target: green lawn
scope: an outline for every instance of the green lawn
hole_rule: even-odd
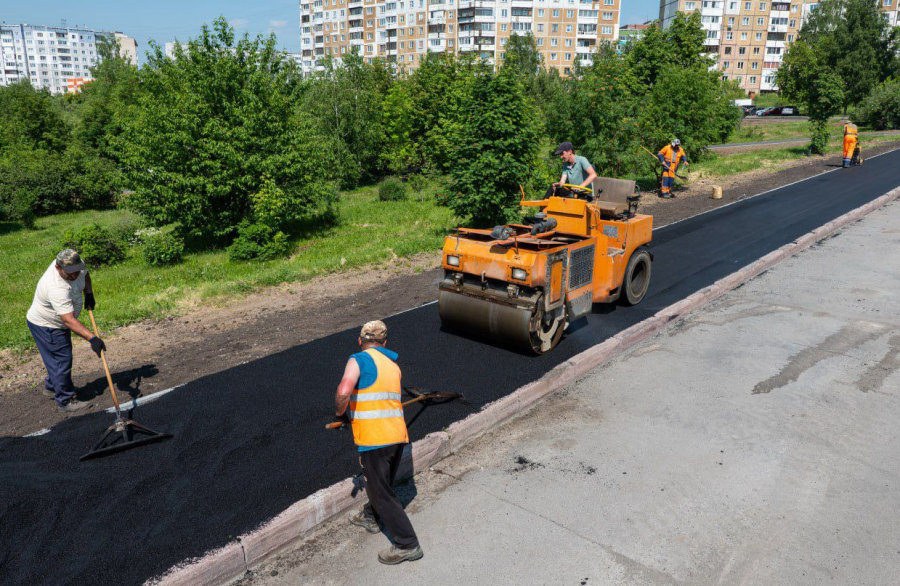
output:
[[[690,177],[695,178],[706,176],[728,176],[760,169],[767,169],[776,171],[784,167],[785,163],[806,157],[808,145],[775,149],[762,149],[727,155],[719,155],[714,152],[710,153],[708,158],[690,166]],[[862,142],[863,156],[865,156],[867,146],[898,140],[898,136],[873,136],[865,137]],[[833,139],[828,148],[829,154],[842,152],[842,142]]]
[[[796,138],[808,138],[810,134],[808,121],[803,120],[752,122],[743,119],[739,129],[729,137],[728,144],[774,140],[784,140]],[[835,124],[835,134],[841,129]]]
[[[208,300],[218,301],[247,294],[260,287],[305,279],[321,274],[439,249],[444,236],[455,224],[451,210],[436,205],[430,191],[401,202],[381,202],[376,199],[376,188],[370,187],[342,194],[337,209],[337,220],[314,231],[294,238],[295,249],[290,257],[266,262],[230,262],[223,250],[187,254],[184,263],[170,267],[153,268],[144,264],[137,249],[132,249],[129,258],[121,264],[91,271],[98,304],[96,315],[105,330],[141,319],[183,312]],[[63,234],[67,229],[97,222],[108,227],[136,222],[136,218],[126,210],[95,211],[55,215],[38,220],[36,230],[25,230],[12,223],[0,223],[0,269],[4,277],[0,286],[0,348],[21,349],[33,345],[25,322],[25,314],[31,302],[37,281],[59,250]]]

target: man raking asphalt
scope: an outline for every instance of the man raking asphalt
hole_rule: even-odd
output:
[[[362,510],[350,517],[350,522],[372,533],[381,532],[381,523],[392,538],[394,545],[378,554],[378,561],[390,565],[421,559],[424,554],[412,525],[393,489],[401,463],[404,447],[409,441],[401,400],[401,372],[396,364],[397,354],[385,348],[388,327],[381,321],[371,321],[363,326],[358,339],[361,351],[349,359],[335,397],[335,418],[338,425],[350,422],[365,480],[365,489],[369,501]]]

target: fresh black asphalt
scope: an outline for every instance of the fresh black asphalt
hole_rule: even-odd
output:
[[[70,419],[40,437],[0,438],[0,585],[138,585],[178,563],[230,542],[317,490],[355,474],[358,470],[350,433],[323,430],[333,411],[333,393],[348,355],[355,350],[356,331],[345,331],[192,382],[167,396],[137,409],[135,420],[175,435],[174,439],[86,463],[77,461],[111,421],[105,411]],[[555,351],[536,358],[441,330],[435,304],[389,318],[390,347],[399,352],[405,385],[464,392],[466,401],[428,407],[409,429],[413,440],[442,428],[541,375],[568,358],[829,221],[884,194],[900,184],[900,150],[867,161],[865,166],[829,173],[656,230],[652,250],[655,256],[651,289],[643,304],[634,308],[597,306],[585,322],[574,324]],[[409,408],[407,418],[417,415],[419,408]]]

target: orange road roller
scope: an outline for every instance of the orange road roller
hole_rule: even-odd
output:
[[[598,177],[588,189],[568,184],[543,201],[521,201],[521,206],[541,208],[527,223],[497,226],[492,230],[458,228],[455,233],[445,238],[442,263],[445,274],[439,286],[439,314],[444,326],[539,354],[549,351],[557,345],[569,323],[591,313],[593,304],[619,301],[628,305],[636,305],[643,299],[649,287],[653,257],[647,247],[652,238],[652,216],[636,214],[639,196],[635,196],[635,181]]]

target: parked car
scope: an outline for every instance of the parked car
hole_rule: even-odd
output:
[[[756,106],[748,106],[744,108],[744,115],[746,116],[750,116],[755,115],[757,111],[761,110],[763,108]]]
[[[768,112],[775,108],[773,107],[769,107],[759,110],[754,114],[757,116],[766,116]]]
[[[799,108],[792,106],[783,106],[780,116],[801,116]]]

